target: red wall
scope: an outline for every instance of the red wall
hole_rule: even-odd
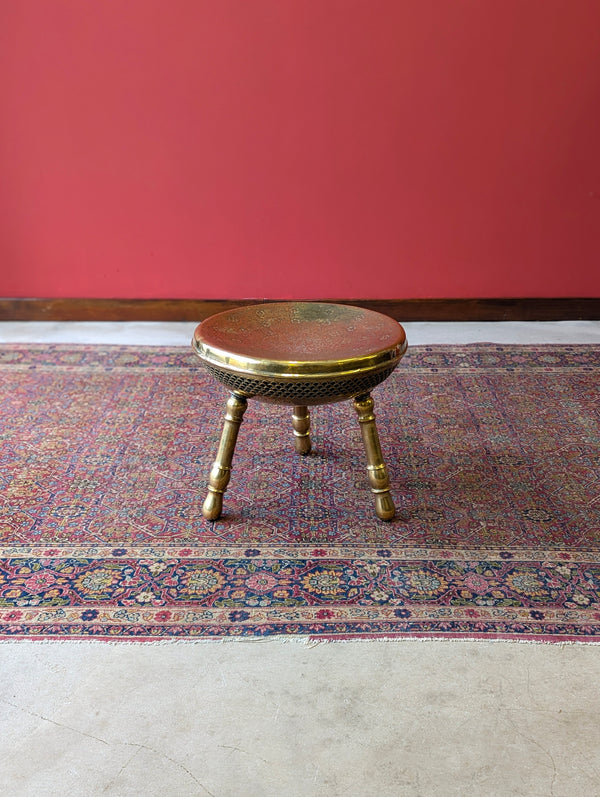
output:
[[[600,296],[600,1],[583,0],[0,0],[0,295],[53,297],[274,298],[390,298],[533,296]]]

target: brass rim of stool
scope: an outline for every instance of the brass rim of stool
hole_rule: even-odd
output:
[[[402,326],[397,324],[397,337],[395,341],[387,329],[388,345],[380,347],[381,340],[374,335],[371,341],[364,345],[365,353],[358,353],[348,357],[321,359],[275,359],[271,357],[257,357],[223,348],[211,341],[211,329],[222,316],[229,320],[246,315],[275,312],[281,306],[299,307],[306,306],[324,307],[332,313],[337,311],[349,315],[354,309],[367,317],[372,315],[394,325],[393,320],[378,313],[348,306],[322,303],[276,303],[262,308],[258,305],[217,314],[204,321],[196,328],[192,344],[197,355],[208,364],[232,373],[238,373],[248,376],[295,380],[305,377],[313,379],[356,376],[364,372],[380,370],[398,363],[406,352],[407,343]],[[336,330],[338,335],[344,330]]]
[[[401,360],[407,349],[406,341],[391,349],[387,349],[365,356],[333,361],[278,361],[245,357],[221,350],[194,337],[193,345],[198,356],[209,364],[228,372],[250,376],[283,379],[287,378],[296,380],[303,377],[330,379],[334,377],[344,377],[358,375],[364,372],[382,370]]]

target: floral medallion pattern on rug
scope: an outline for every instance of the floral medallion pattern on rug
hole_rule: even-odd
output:
[[[201,513],[208,472],[218,444],[226,396],[186,348],[16,345],[0,347],[0,637],[14,638],[182,639],[286,635],[318,638],[439,637],[600,641],[600,350],[593,346],[432,346],[411,348],[396,372],[374,392],[378,425],[398,511],[393,523],[381,522],[374,516],[356,415],[347,403],[311,408],[314,454],[300,458],[294,452],[289,408],[250,402],[241,430],[222,520],[206,522]]]

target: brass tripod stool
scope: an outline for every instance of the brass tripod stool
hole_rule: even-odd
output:
[[[203,506],[203,516],[209,520],[217,520],[222,513],[223,497],[230,479],[234,450],[248,399],[293,406],[292,425],[296,452],[307,455],[311,451],[309,406],[351,399],[358,416],[366,454],[368,475],[378,518],[391,521],[395,514],[388,475],[383,458],[373,410],[375,405],[369,391],[388,377],[399,363],[407,348],[404,330],[395,320],[374,311],[347,305],[313,302],[284,302],[252,305],[212,315],[196,328],[192,346],[210,373],[230,390],[220,444],[210,473],[207,496]]]

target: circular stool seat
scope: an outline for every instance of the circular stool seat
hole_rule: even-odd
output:
[[[206,319],[195,330],[192,346],[208,371],[231,391],[219,452],[212,468],[203,513],[207,519],[214,520],[221,515],[223,494],[228,484],[237,434],[249,398],[294,406],[292,421],[297,451],[303,455],[310,451],[310,422],[308,406],[352,399],[359,416],[368,462],[368,470],[378,517],[391,520],[395,512],[389,490],[389,482],[380,449],[370,391],[388,377],[399,363],[407,348],[404,330],[396,321],[380,313],[353,306],[316,302],[278,302],[253,305],[219,313]]]

